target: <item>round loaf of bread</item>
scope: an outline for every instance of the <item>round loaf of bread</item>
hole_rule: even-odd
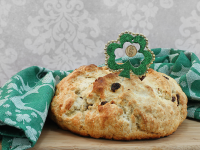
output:
[[[84,136],[90,136],[94,138],[102,138],[118,140],[126,140],[143,139],[158,138],[170,135],[177,130],[178,126],[183,122],[187,114],[187,97],[180,87],[174,79],[162,73],[157,72],[152,69],[149,69],[146,77],[140,78],[134,75],[131,75],[130,79],[118,76],[120,72],[112,73],[105,67],[98,67],[94,65],[90,65],[88,66],[82,66],[74,71],[62,80],[56,87],[55,95],[51,103],[50,116],[62,129],[71,131]]]

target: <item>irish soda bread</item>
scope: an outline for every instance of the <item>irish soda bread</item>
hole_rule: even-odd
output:
[[[60,82],[56,87],[56,92],[51,104],[51,109],[50,116],[62,129],[71,131],[84,136],[90,136],[94,138],[102,138],[120,140],[147,139],[152,138],[158,138],[170,135],[176,130],[186,117],[187,111],[187,97],[174,79],[162,73],[157,72],[150,68],[145,78],[138,78],[137,76],[131,75],[130,79],[118,76],[119,73],[112,73],[105,67],[98,67],[94,65],[90,65],[88,66],[82,66],[74,71]]]

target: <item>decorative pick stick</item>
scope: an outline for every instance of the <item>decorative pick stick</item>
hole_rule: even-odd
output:
[[[125,32],[120,34],[118,39],[115,41],[108,42],[105,46],[105,50],[106,60],[105,64],[110,70],[114,72],[116,71],[120,71],[122,72],[118,75],[120,76],[128,78],[130,78],[130,74],[132,71],[132,73],[140,78],[143,76],[145,76],[148,71],[147,71],[155,59],[155,55],[154,54],[148,47],[148,42],[147,38],[143,35],[142,34],[132,33],[127,31]],[[139,50],[137,50],[137,48],[135,46],[131,45],[128,46],[125,51],[126,55],[130,58],[135,56],[137,53],[141,53],[144,55],[144,59],[140,64],[138,67],[134,67],[129,60],[122,64],[117,64],[115,61],[115,57],[116,57],[115,53],[114,53],[117,48],[119,48],[123,49],[123,46],[125,42],[128,42],[132,44],[134,43],[138,43],[140,46]]]

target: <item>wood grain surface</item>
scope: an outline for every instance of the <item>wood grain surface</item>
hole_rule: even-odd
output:
[[[175,132],[171,135],[167,137],[162,138],[153,140],[146,140],[124,141],[119,141],[99,139],[95,139],[87,137],[83,137],[61,129],[53,122],[49,119],[47,119],[44,128],[40,137],[36,144],[31,150],[62,150],[66,149],[79,150],[79,149],[84,150],[98,150],[102,149],[103,150],[107,149],[112,150],[116,150],[120,149],[127,150],[140,149],[144,150],[148,149],[153,150],[200,150],[200,121],[193,120],[189,119],[186,119]]]

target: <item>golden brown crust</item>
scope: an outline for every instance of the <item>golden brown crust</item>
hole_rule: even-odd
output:
[[[62,80],[56,87],[56,93],[51,104],[51,118],[62,128],[84,136],[90,136],[96,138],[102,138],[120,140],[147,139],[152,138],[158,138],[170,135],[176,130],[186,117],[187,113],[187,98],[175,80],[165,74],[157,72],[150,68],[147,75],[142,81],[136,76],[131,75],[130,79],[117,76],[120,73],[112,73],[108,71],[106,67],[98,67],[94,65],[90,65],[88,66],[82,66]]]

